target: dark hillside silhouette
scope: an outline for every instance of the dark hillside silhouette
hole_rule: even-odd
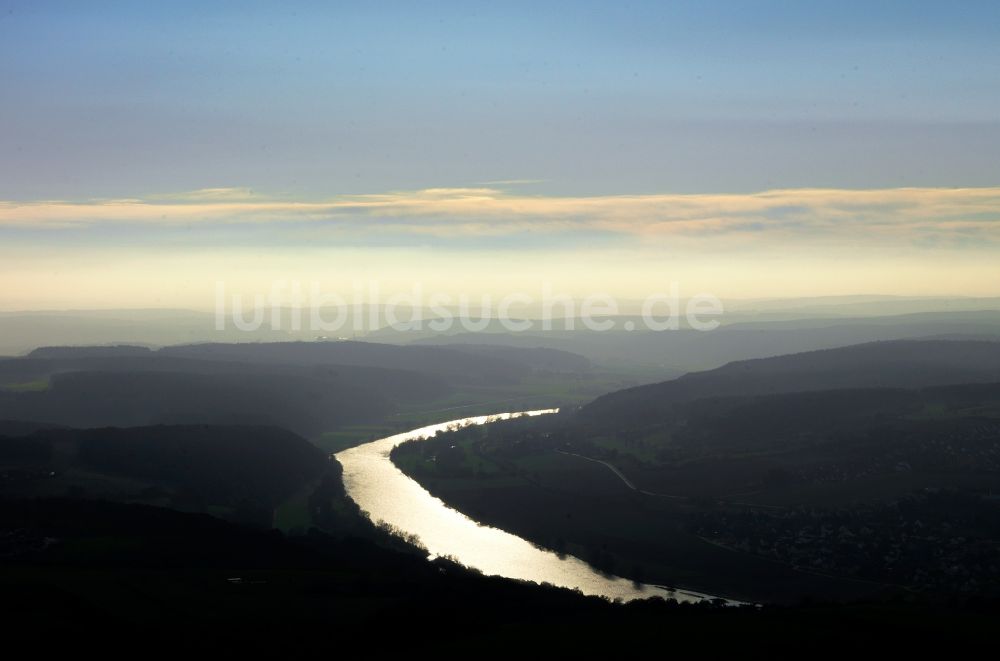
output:
[[[858,388],[910,388],[954,384],[1000,382],[1000,342],[935,340],[878,342],[840,348],[730,363],[714,370],[690,373],[671,381],[628,389],[603,396],[583,408],[580,416],[597,424],[610,424],[660,420],[669,414],[669,405],[709,397],[757,395],[804,391]]]

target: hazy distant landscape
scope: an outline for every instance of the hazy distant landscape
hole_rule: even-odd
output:
[[[398,446],[391,460],[449,505],[481,522],[521,535],[542,547],[581,558],[596,568],[625,578],[757,603],[870,600],[919,595],[920,601],[991,595],[996,587],[1000,524],[993,496],[1000,483],[1000,340],[936,339],[887,340],[773,357],[762,347],[761,356],[656,382],[656,370],[613,368],[561,349],[482,344],[396,344],[349,341],[172,345],[157,349],[137,346],[43,347],[0,361],[3,492],[7,498],[55,498],[165,507],[260,528],[277,527],[296,537],[310,531],[366,537],[396,550],[421,541],[404,536],[396,541],[369,523],[343,491],[338,463],[326,454],[415,426],[482,413],[560,407],[561,414],[473,427]],[[8,539],[8,554],[17,558],[39,542],[23,531]],[[788,321],[806,342],[813,325]],[[552,344],[571,347],[576,338],[564,332]],[[885,317],[872,317],[866,328],[888,327]],[[754,333],[785,335],[784,327]],[[650,361],[670,363],[670,351]]]
[[[1000,595],[1000,4],[985,2],[614,2],[141,3],[0,2],[0,630],[6,648],[52,654],[329,655],[339,658],[642,658],[659,655],[809,657],[825,653],[969,656],[993,648]]]

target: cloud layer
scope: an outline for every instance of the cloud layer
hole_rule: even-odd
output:
[[[450,238],[488,238],[497,236],[568,235],[581,232],[596,232],[655,241],[657,237],[686,238],[734,236],[759,240],[806,240],[814,242],[854,243],[890,241],[956,246],[1000,244],[1000,188],[909,188],[866,190],[816,189],[773,190],[748,194],[663,194],[568,197],[516,195],[498,188],[443,188],[338,197],[310,201],[263,196],[248,189],[214,188],[185,193],[123,200],[0,202],[0,228],[51,230],[129,225],[196,228],[254,224],[317,226],[334,235],[339,231],[358,237],[366,234]]]

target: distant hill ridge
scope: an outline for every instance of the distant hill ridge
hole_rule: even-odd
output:
[[[120,345],[74,346],[52,346],[40,347],[29,352],[26,357],[34,359],[57,359],[90,358],[133,356],[147,356],[152,354],[153,350],[148,347],[137,345]]]
[[[0,359],[0,419],[35,420],[75,427],[128,426],[159,424],[248,424],[281,426],[308,437],[349,424],[379,419],[403,405],[422,404],[467,385],[511,385],[538,371],[579,372],[590,368],[587,359],[564,351],[486,346],[465,346],[458,348],[403,346],[344,341],[178,345],[156,350],[130,345],[39,348],[22,358]]]
[[[580,416],[597,421],[601,418],[655,421],[669,414],[669,405],[710,397],[762,395],[795,392],[859,388],[915,388],[972,383],[1000,382],[1000,342],[935,340],[931,341],[899,340],[872,343],[764,358],[732,362],[712,370],[688,373],[675,380],[628,389],[604,395],[582,409]]]
[[[293,365],[336,365],[413,370],[461,379],[476,379],[478,373],[515,380],[535,368],[574,372],[584,371],[590,367],[590,362],[582,356],[566,351],[540,347],[512,347],[485,343],[473,344],[468,343],[440,346],[397,345],[356,341],[206,343],[173,345],[154,350],[143,346],[126,344],[102,346],[54,346],[40,347],[28,353],[22,360],[49,360],[76,361],[98,359],[165,359],[230,363],[236,362]]]

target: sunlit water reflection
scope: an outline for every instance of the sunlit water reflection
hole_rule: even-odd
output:
[[[640,584],[618,577],[602,574],[581,560],[538,548],[516,535],[480,524],[445,504],[399,470],[390,459],[391,450],[403,442],[429,437],[442,430],[475,425],[522,416],[532,416],[554,413],[559,409],[550,409],[472,417],[431,425],[381,439],[337,453],[336,458],[342,465],[346,492],[373,521],[386,523],[403,534],[416,536],[432,556],[448,556],[467,566],[488,574],[576,589],[585,594],[626,601],[657,596],[685,601],[696,601],[710,596],[686,591],[673,591],[657,586]]]

